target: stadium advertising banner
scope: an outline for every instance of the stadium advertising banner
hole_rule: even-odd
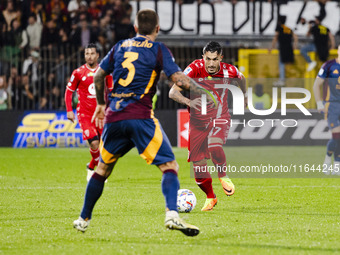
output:
[[[207,3],[199,4],[195,1],[187,2],[181,5],[174,1],[131,1],[134,10],[132,13],[134,16],[138,9],[149,8],[157,10],[160,20],[161,31],[166,34],[175,35],[199,34],[203,35],[207,34],[224,35],[228,34],[251,35],[255,34],[274,35],[277,23],[277,13],[287,16],[286,25],[294,30],[297,35],[306,35],[308,28],[308,22],[314,20],[320,13],[320,7],[317,1],[287,1],[285,4],[282,0],[279,8],[276,4],[276,1],[238,1],[234,6],[231,1],[219,1],[212,5]],[[329,1],[326,5],[326,16],[322,22],[323,25],[329,28],[332,33],[336,33],[339,29],[339,4],[335,1]],[[307,21],[305,24],[297,23],[298,17],[303,17]],[[132,17],[133,21],[136,18]]]
[[[259,118],[247,110],[243,116],[232,116],[230,120],[230,127],[226,144],[228,146],[245,146],[288,145],[326,145],[331,136],[330,132],[327,125],[327,121],[323,119],[323,115],[314,110],[310,110],[313,116],[306,116],[297,110],[293,110],[287,111],[287,115],[283,119],[279,110],[264,118]],[[188,147],[189,115],[187,110],[178,110],[177,128],[178,134],[178,147]],[[215,123],[223,125],[222,120],[221,123]]]
[[[45,148],[52,147],[56,148],[71,147],[86,147],[87,143],[82,138],[82,133],[77,118],[74,123],[73,123],[67,119],[66,112],[25,112],[24,116],[16,130],[13,142],[13,148]]]

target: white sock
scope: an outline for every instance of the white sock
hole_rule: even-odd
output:
[[[179,215],[177,211],[172,210],[170,211],[166,211],[166,217],[169,218],[167,217],[171,218],[175,218],[180,216]]]
[[[332,156],[329,156],[326,154],[324,162],[324,164],[328,164],[326,165],[332,164]]]

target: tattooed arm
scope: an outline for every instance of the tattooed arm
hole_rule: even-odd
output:
[[[175,84],[174,83],[169,92],[169,97],[175,101],[181,104],[188,106],[190,106],[190,99],[182,95],[181,91],[183,90]]]
[[[199,94],[204,94],[203,88],[192,79],[184,74],[184,73],[180,71],[175,73],[170,76],[170,80],[174,82],[175,84],[176,85],[182,89],[191,91],[189,92],[201,95]]]
[[[97,103],[100,105],[105,105],[104,94],[105,80],[105,76],[106,78],[107,74],[104,70],[99,67],[94,76],[94,82],[95,86]]]
[[[174,83],[172,87],[169,92],[169,97],[175,101],[179,103],[196,109],[199,110],[200,104],[200,99],[198,98],[191,100],[187,97],[183,96],[181,92],[183,89],[190,90],[190,92],[196,92],[200,94],[204,93],[203,91],[196,82],[189,77],[188,77],[181,72],[175,72],[170,78]]]
[[[92,122],[95,120],[96,127],[103,128],[104,123],[105,111],[105,106],[104,91],[105,85],[104,81],[107,74],[104,70],[99,67],[94,76],[94,80],[96,93],[97,105],[91,121]]]

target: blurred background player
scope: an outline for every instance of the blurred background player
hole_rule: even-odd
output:
[[[279,45],[279,74],[280,76],[279,81],[274,84],[276,86],[284,86],[285,82],[286,75],[285,70],[285,65],[294,63],[294,54],[293,49],[297,49],[298,41],[298,37],[290,28],[285,25],[286,20],[286,16],[278,16],[278,22],[272,42],[271,46],[269,49],[269,54],[276,45],[278,41]]]
[[[207,107],[207,115],[202,115],[200,111],[200,98],[187,98],[181,94],[182,89],[174,84],[169,93],[170,97],[177,102],[188,106],[190,113],[189,142],[189,156],[188,161],[193,163],[195,178],[197,184],[207,196],[206,201],[201,211],[211,211],[218,201],[213,190],[211,174],[207,171],[207,159],[211,158],[217,170],[222,170],[226,165],[226,157],[222,146],[226,141],[230,125],[230,116],[227,101],[228,93],[228,89],[216,89],[223,104],[219,104],[218,107]],[[185,69],[184,73],[191,78],[207,78],[201,85],[207,89],[212,91],[212,86],[218,82],[208,78],[219,78],[221,83],[222,78],[241,79],[240,86],[243,92],[246,93],[246,86],[244,77],[235,66],[223,62],[222,48],[218,42],[210,41],[203,49],[203,58],[194,61]],[[234,184],[226,175],[226,171],[218,171],[218,176],[223,188],[225,194],[229,196],[234,194],[235,190]],[[212,120],[220,118],[228,121],[228,124],[213,127]]]
[[[316,51],[318,56],[321,61],[327,61],[329,54],[329,49],[335,48],[335,41],[334,37],[328,28],[320,24],[324,16],[317,16],[314,21],[309,22],[309,29],[306,36],[309,37],[311,34],[313,37],[313,43],[310,43],[301,48],[300,53],[304,57],[308,64],[307,70],[308,72],[312,70],[316,67],[317,61],[312,61],[308,54],[309,52]]]
[[[98,61],[99,55],[95,44],[88,44],[84,51],[85,59],[85,64],[73,71],[73,72],[65,90],[65,102],[67,113],[67,118],[74,123],[75,119],[75,115],[72,108],[72,98],[73,92],[77,90],[78,97],[77,114],[78,120],[83,133],[83,140],[87,140],[90,146],[89,150],[92,157],[90,162],[87,165],[87,180],[89,180],[93,173],[94,168],[98,165],[100,153],[99,150],[99,142],[102,131],[102,129],[96,127],[94,123],[91,122],[92,117],[97,106],[95,89],[93,77],[98,67]]]
[[[332,136],[327,145],[327,150],[324,163],[327,167],[328,171],[327,174],[330,174],[330,167],[332,164],[332,156],[334,153],[334,166],[332,174],[340,173],[340,171],[334,171],[335,169],[340,167],[340,89],[340,81],[339,77],[340,69],[340,45],[338,45],[338,56],[336,59],[330,60],[324,63],[319,71],[314,83],[313,89],[318,111],[325,114],[327,118],[329,129],[331,130]],[[320,93],[320,89],[323,85],[323,89],[324,101],[322,101]]]
[[[179,187],[179,183],[177,175],[178,167],[170,143],[159,122],[154,116],[152,109],[152,98],[156,91],[156,86],[161,70],[174,82],[185,89],[198,90],[194,82],[183,74],[175,62],[170,51],[163,43],[155,42],[160,29],[158,16],[154,10],[148,9],[138,11],[135,23],[135,30],[138,37],[118,42],[110,51],[102,61],[95,75],[95,85],[98,104],[94,116],[97,125],[102,126],[105,117],[105,121],[100,150],[100,162],[95,172],[88,183],[86,191],[84,205],[79,218],[74,221],[74,227],[78,230],[83,232],[87,229],[95,203],[101,196],[105,181],[110,175],[118,159],[136,146],[141,157],[145,159],[148,164],[156,165],[163,172],[162,183],[162,190],[166,203],[165,228],[179,230],[190,237],[199,234],[199,229],[184,222],[179,216],[177,210],[177,194]],[[111,72],[115,86],[110,92],[108,106],[105,108],[104,93],[104,77]]]
[[[252,101],[255,109],[259,110],[266,109],[270,109],[271,105],[271,98],[269,94],[263,92],[263,85],[261,84],[256,84],[254,88],[254,92],[252,94]]]

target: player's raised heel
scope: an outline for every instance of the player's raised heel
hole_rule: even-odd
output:
[[[205,203],[201,210],[202,211],[211,211],[213,210],[213,206],[214,208],[217,204],[217,199],[216,197],[214,198],[207,198]]]
[[[227,196],[229,196],[233,195],[235,191],[235,187],[231,180],[230,179],[226,177],[221,177],[223,178],[219,178],[220,181],[222,185],[224,191]]]
[[[193,225],[191,225],[187,223],[182,219],[179,217],[177,212],[175,211],[170,211],[169,213],[168,211],[165,220],[165,227],[171,230],[178,230],[182,232],[184,234],[188,236],[195,236],[199,234],[199,228]]]
[[[77,229],[77,230],[82,232],[84,233],[87,229],[89,225],[90,221],[91,220],[85,220],[80,217],[78,219],[73,222],[73,227]]]

